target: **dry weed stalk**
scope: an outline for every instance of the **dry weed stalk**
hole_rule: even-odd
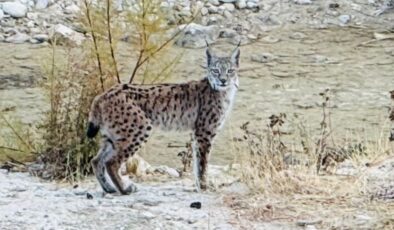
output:
[[[394,142],[394,90],[390,91],[391,102],[391,106],[389,114],[389,119],[391,122],[391,127],[389,139],[390,142]]]
[[[281,131],[281,127],[285,122],[286,114],[282,113],[278,115],[273,115],[269,117],[270,121],[265,131],[259,130],[251,130],[249,127],[250,122],[246,122],[240,127],[243,132],[243,138],[242,142],[247,145],[243,147],[237,146],[239,152],[246,151],[243,158],[240,159],[243,166],[242,174],[243,180],[253,188],[258,190],[260,192],[274,192],[285,193],[289,192],[297,187],[295,182],[298,180],[287,172],[288,166],[285,162],[284,159],[285,154],[288,150],[286,146],[281,139],[284,132]]]

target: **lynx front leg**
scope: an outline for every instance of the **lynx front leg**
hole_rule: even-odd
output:
[[[204,136],[200,133],[196,131],[195,137],[195,141],[194,156],[196,175],[196,181],[197,187],[201,188],[202,190],[206,190],[208,185],[207,176],[207,169],[210,151],[211,151],[211,145],[212,137],[205,135]]]

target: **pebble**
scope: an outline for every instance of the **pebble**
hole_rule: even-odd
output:
[[[275,56],[270,53],[261,53],[263,54],[258,54],[252,55],[251,60],[255,62],[262,63],[267,63],[272,61],[275,60]]]
[[[341,15],[338,17],[339,21],[343,24],[346,24],[350,22],[351,18],[351,16],[349,15]]]
[[[201,209],[201,205],[202,207],[201,202],[194,202],[192,203],[191,203],[190,207],[193,208],[197,209]]]

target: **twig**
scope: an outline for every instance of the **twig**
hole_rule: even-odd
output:
[[[110,6],[111,8],[110,0],[107,0],[107,24],[108,36],[108,40],[110,48],[111,55],[115,71],[117,80],[120,85],[121,82],[118,69],[116,60],[113,47],[112,35],[111,31],[110,12]]]
[[[23,144],[31,150],[34,149],[33,147],[26,142],[25,141],[19,134],[15,129],[3,115],[1,115],[1,117],[7,125],[12,131],[15,135],[21,142]]]
[[[11,164],[12,163],[21,165],[26,167],[27,165],[24,163],[15,159],[12,157],[8,155],[5,156],[10,160]]]
[[[164,48],[178,36],[183,32],[184,32],[189,25],[194,21],[198,13],[196,13],[185,25],[183,28],[178,31],[172,36],[168,39],[161,45],[148,56],[147,56],[144,58],[143,59],[144,49],[141,49],[140,52],[139,56],[132,74],[131,75],[129,81],[131,84],[136,74],[138,69],[149,59],[151,58],[159,52]]]
[[[104,88],[103,72],[102,68],[100,55],[98,49],[97,39],[96,34],[95,34],[93,25],[90,14],[90,6],[88,2],[88,0],[84,0],[84,2],[86,10],[86,16],[89,24],[91,35],[93,40],[96,57],[100,75],[100,79],[102,91],[106,90]]]
[[[4,149],[17,152],[30,153],[34,154],[38,154],[37,152],[31,151],[26,152],[28,151],[26,151],[14,148],[5,146],[0,146],[0,149]]]

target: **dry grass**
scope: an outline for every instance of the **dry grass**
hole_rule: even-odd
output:
[[[241,164],[241,180],[251,188],[252,194],[246,197],[225,196],[225,203],[236,210],[237,222],[246,224],[245,218],[250,221],[281,223],[286,223],[294,228],[309,225],[313,225],[319,229],[394,229],[394,180],[390,177],[394,176],[394,158],[387,133],[387,121],[382,129],[377,131],[376,139],[370,140],[359,137],[348,138],[343,140],[336,140],[330,131],[330,120],[329,113],[324,105],[329,101],[323,94],[323,118],[320,132],[314,135],[306,133],[302,128],[306,125],[296,124],[300,131],[290,134],[282,131],[286,125],[291,125],[283,114],[271,116],[269,122],[252,124],[250,129],[248,122],[241,127],[244,136],[235,143],[238,160]],[[299,142],[288,147],[284,137],[288,135],[297,135]],[[328,167],[321,167],[319,172],[315,170],[324,164],[322,158],[338,154],[342,157],[333,157]]]

